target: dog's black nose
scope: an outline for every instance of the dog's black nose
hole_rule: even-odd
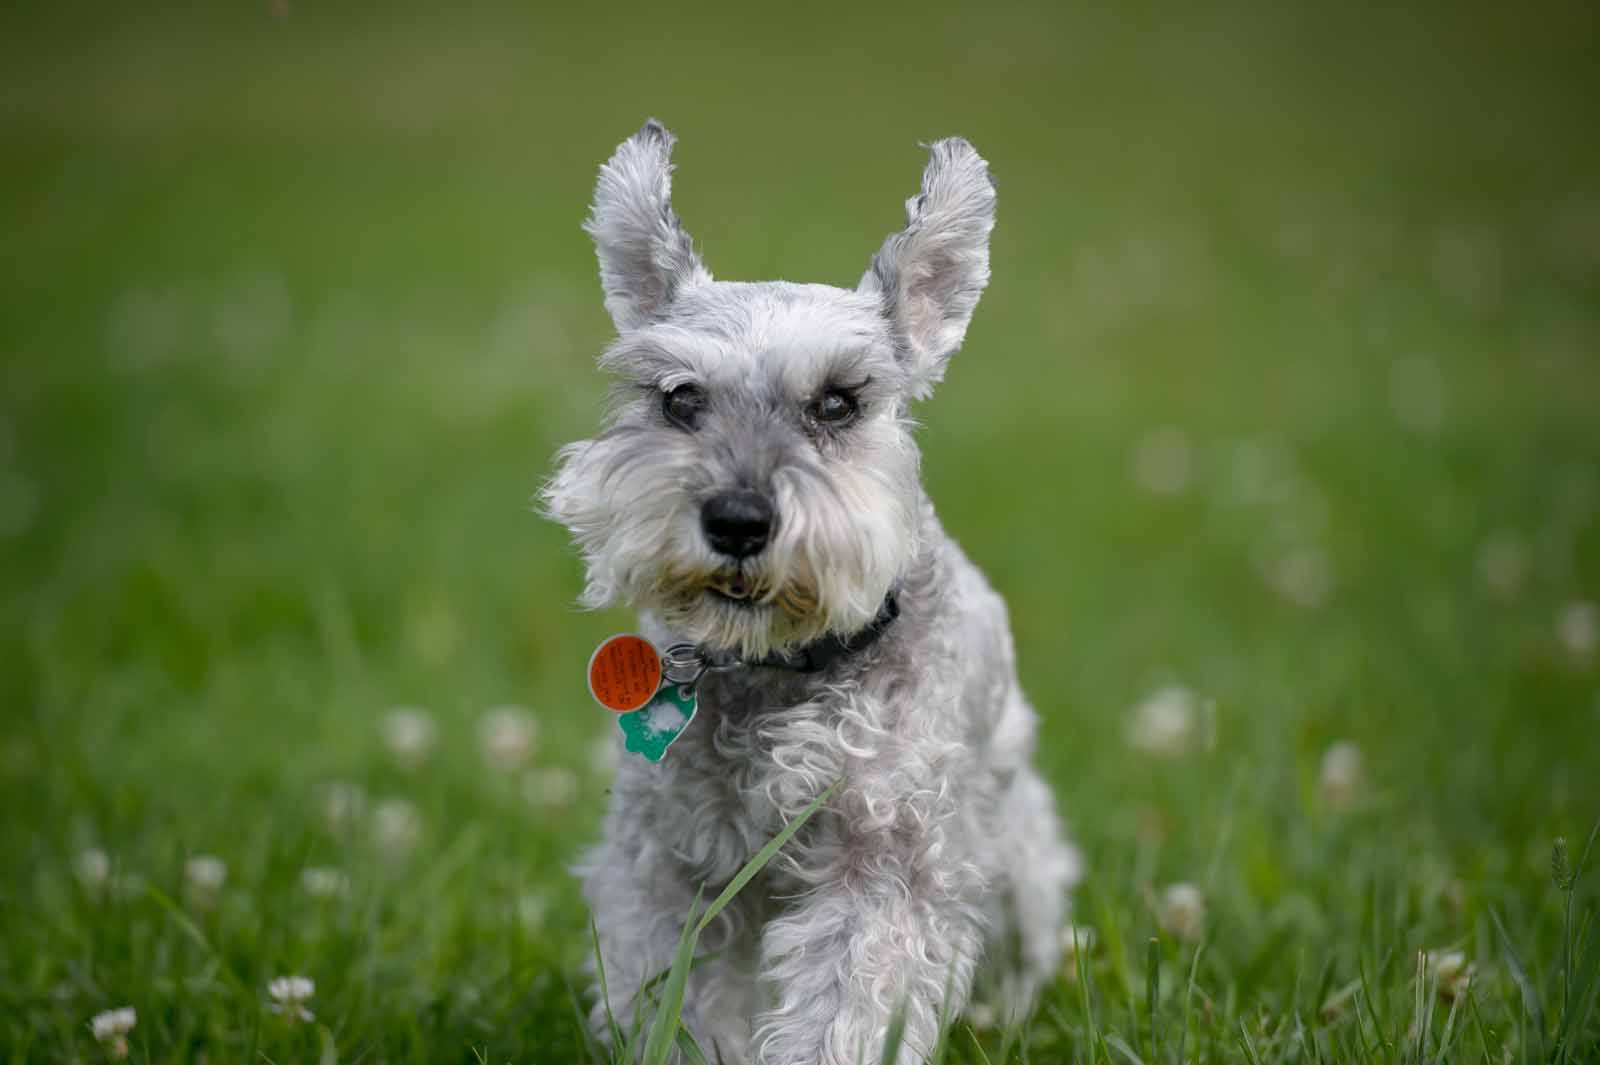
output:
[[[772,506],[765,495],[752,491],[739,490],[719,493],[706,501],[702,508],[702,527],[712,548],[721,554],[740,559],[759,553],[768,540],[773,518]]]

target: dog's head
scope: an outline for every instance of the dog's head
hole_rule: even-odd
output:
[[[908,404],[928,394],[958,347],[986,282],[995,193],[985,162],[965,140],[934,143],[919,193],[907,202],[908,224],[886,240],[855,290],[814,284],[717,282],[703,265],[669,203],[672,136],[653,120],[622,144],[602,168],[587,229],[596,242],[605,302],[620,332],[599,363],[620,380],[611,417],[599,436],[563,448],[557,473],[542,494],[547,512],[570,529],[587,562],[586,605],[627,604],[654,611],[677,633],[708,648],[757,655],[868,626],[916,551],[922,499]]]

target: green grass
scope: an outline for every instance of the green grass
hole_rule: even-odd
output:
[[[13,1061],[102,1060],[87,1023],[101,1009],[136,1006],[131,1061],[567,1062],[587,1053],[574,1017],[589,918],[565,867],[596,834],[607,781],[589,751],[610,723],[581,689],[588,651],[627,617],[577,613],[578,562],[528,504],[557,447],[593,426],[605,389],[591,362],[609,334],[581,221],[597,163],[650,113],[680,134],[677,207],[719,276],[853,282],[916,186],[920,141],[960,131],[988,156],[1001,185],[993,283],[943,390],[922,409],[927,479],[945,522],[1010,601],[1024,681],[1042,716],[1040,760],[1089,863],[1074,911],[1096,940],[1021,1033],[952,1031],[947,1062],[1578,1061],[1596,1055],[1597,874],[1572,875],[1600,807],[1600,651],[1583,652],[1581,604],[1600,594],[1600,113],[1593,5],[1493,11],[1119,4],[1114,13],[944,4],[909,8],[503,10],[490,6],[172,10],[7,7],[0,20],[0,1050]],[[1193,750],[1162,758],[1125,741],[1129,709],[1169,684],[1192,691],[1204,722]],[[510,771],[484,763],[479,719],[509,703],[538,721],[531,756]],[[410,770],[391,757],[381,723],[396,704],[427,708],[438,743]],[[1324,752],[1339,739],[1359,745],[1366,772],[1349,805],[1330,803],[1317,781]],[[1202,941],[1161,929],[1161,894],[1183,880],[1205,895]],[[1416,953],[1456,950],[1475,966],[1471,996],[1442,1000]],[[316,980],[310,1025],[268,1011],[267,981],[299,972]],[[192,855],[221,857],[228,879],[206,898],[184,876]],[[334,786],[358,787],[368,812],[330,821]],[[528,801],[560,766],[575,773],[575,795]],[[326,867],[345,890],[314,896],[305,869]],[[92,848],[108,858],[103,882],[76,871]]]

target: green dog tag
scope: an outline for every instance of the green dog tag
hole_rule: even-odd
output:
[[[642,755],[652,762],[659,763],[670,746],[688,726],[696,713],[698,699],[691,686],[668,684],[662,687],[648,704],[637,710],[618,715],[618,723],[626,739],[625,746],[628,751]]]

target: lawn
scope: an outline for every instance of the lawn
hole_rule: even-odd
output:
[[[588,915],[566,868],[599,829],[611,722],[582,688],[589,650],[629,618],[578,611],[579,561],[529,503],[559,446],[595,425],[607,387],[591,362],[610,334],[581,222],[598,163],[649,114],[679,134],[676,206],[718,276],[853,283],[915,189],[925,140],[961,132],[989,158],[1000,185],[992,284],[941,392],[921,408],[926,479],[945,523],[1010,601],[1023,680],[1042,717],[1040,760],[1088,865],[1074,904],[1086,944],[1021,1033],[966,1019],[952,1033],[949,1062],[1523,1062],[1600,1060],[1600,852],[1577,874],[1600,804],[1600,24],[1594,5],[1485,10],[1246,4],[1067,8],[594,6],[565,13],[475,4],[325,9],[278,0],[240,5],[9,5],[0,18],[0,1053],[9,1061],[104,1061],[122,1049],[91,1017],[133,1006],[127,1061],[578,1062]]]

